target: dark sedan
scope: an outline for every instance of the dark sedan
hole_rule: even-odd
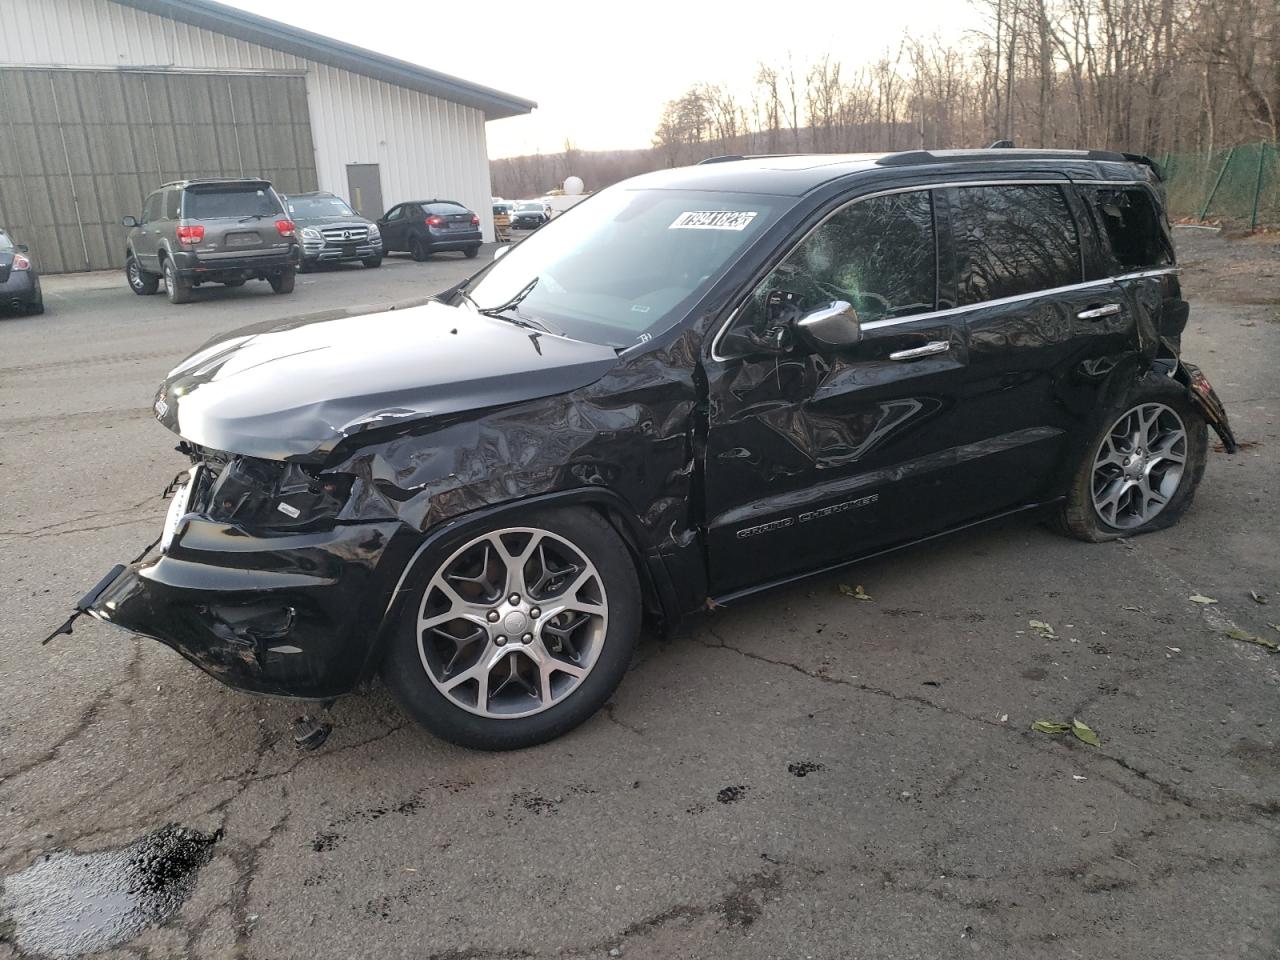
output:
[[[536,229],[551,219],[549,208],[544,203],[527,201],[518,203],[512,213],[512,227],[520,229]]]
[[[454,201],[435,199],[402,203],[392,208],[378,222],[385,252],[408,251],[416,261],[424,261],[433,253],[444,251],[459,251],[469,258],[475,257],[483,241],[479,218],[473,211]]]
[[[5,231],[0,230],[0,309],[10,310],[31,314],[41,314],[44,309],[39,276],[27,254],[27,245],[15,243]]]

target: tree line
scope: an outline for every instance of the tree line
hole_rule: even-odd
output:
[[[740,153],[851,152],[984,146],[1002,139],[1027,147],[1103,148],[1150,154],[1210,152],[1236,143],[1280,139],[1280,0],[970,0],[976,24],[956,45],[907,33],[875,62],[849,64],[829,55],[808,63],[759,63],[748,90],[702,81],[664,105],[649,150],[584,153],[568,143],[562,153],[493,161],[494,190],[509,196],[537,195],[573,172],[594,189],[647,170],[695,162],[708,156]]]

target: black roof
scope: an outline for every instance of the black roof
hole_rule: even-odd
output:
[[[854,154],[805,154],[713,157],[691,166],[659,171],[638,177],[633,181],[637,186],[799,196],[838,179],[859,175],[886,177],[920,171],[974,174],[1019,172],[1066,175],[1075,178],[1122,180],[1160,178],[1155,165],[1145,157],[1108,151],[1084,150],[1032,150],[997,148],[993,149]]]
[[[235,178],[230,177],[226,178],[191,178],[167,182],[160,185],[157,189],[182,188],[208,186],[214,187],[223,185],[232,186],[241,185],[259,187],[271,187],[270,181],[261,178],[251,177],[243,177]]]
[[[482,110],[488,120],[530,113],[536,106],[535,102],[334,39],[209,0],[113,0],[117,3],[338,68]],[[351,9],[358,16],[358,6]]]

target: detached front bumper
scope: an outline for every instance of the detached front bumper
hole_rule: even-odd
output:
[[[401,569],[419,539],[398,521],[337,525],[325,531],[256,537],[237,528],[191,515],[182,519],[167,552],[124,568],[84,599],[81,606],[94,617],[163,642],[224,684],[246,692],[325,700],[350,691],[363,678]]]

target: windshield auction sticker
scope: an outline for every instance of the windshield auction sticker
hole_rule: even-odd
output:
[[[680,214],[670,225],[668,229],[693,229],[743,231],[757,215],[757,211],[688,211]]]

